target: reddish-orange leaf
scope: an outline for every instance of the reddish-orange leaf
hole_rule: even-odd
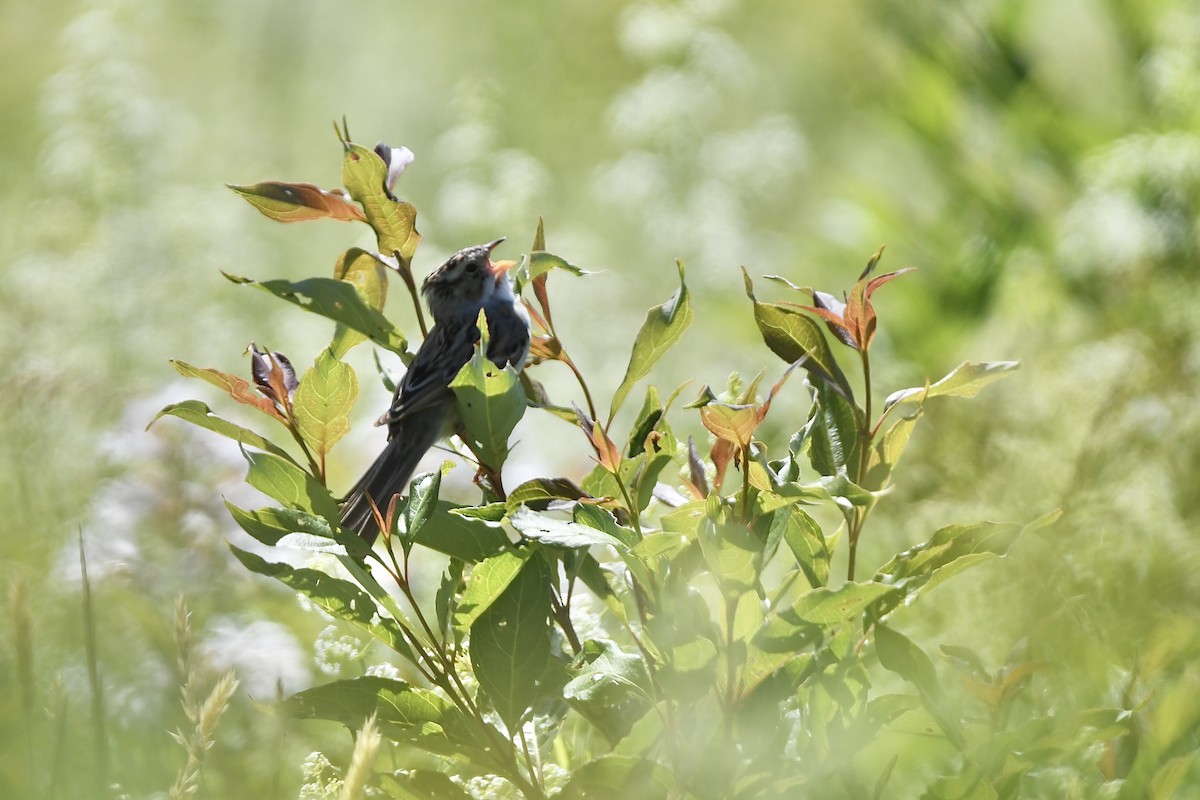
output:
[[[234,375],[210,368],[200,368],[179,360],[171,360],[171,364],[181,375],[202,379],[224,390],[236,401],[254,407],[279,420],[286,422],[272,401],[258,393],[249,381]]]
[[[862,285],[863,307],[863,326],[862,331],[864,348],[869,346],[872,341],[877,325],[877,317],[869,298],[877,288],[901,275],[914,270],[916,268],[906,268],[879,276],[868,281],[864,279],[859,281],[855,287],[855,291]]]
[[[844,314],[847,326],[859,350],[865,349],[866,341],[867,318],[870,313],[865,295],[866,279],[859,279],[851,289]]]
[[[769,411],[773,399],[799,364],[793,364],[784,373],[772,388],[765,402],[758,408],[757,420],[760,424]]]
[[[543,331],[548,332],[549,328],[545,320],[537,309],[527,300],[522,297],[522,303],[531,317],[531,321]]]
[[[715,403],[711,403],[700,408],[701,420],[705,427],[720,439],[745,447],[750,443],[759,420],[757,407],[750,405],[737,406]]]
[[[281,222],[294,222],[325,218],[330,218],[345,221],[366,221],[361,208],[338,192],[328,191],[309,183],[295,183],[275,181],[268,181],[249,185],[226,185],[239,194],[264,215]]]
[[[546,320],[552,325],[552,316],[546,286],[549,273],[543,273],[536,276],[532,281],[534,293],[542,309]]]
[[[853,331],[849,328],[845,319],[832,311],[819,307],[787,302],[782,303],[782,305],[792,306],[814,314],[825,320],[834,334],[844,343],[854,347],[855,340]]]
[[[713,492],[719,492],[722,486],[725,473],[737,450],[735,444],[727,439],[719,438],[710,452],[710,458],[714,465],[715,469],[713,484]]]
[[[561,344],[556,338],[546,335],[535,335],[531,337],[530,348],[530,353],[536,362],[557,360],[561,357],[562,349]]]
[[[916,267],[909,267],[876,277],[870,280],[865,289],[865,296],[869,299],[878,287],[904,274],[915,271]]]
[[[612,473],[616,474],[620,468],[621,460],[621,455],[620,451],[611,438],[609,438],[598,421],[593,421],[591,436],[592,443],[597,455],[599,463]]]

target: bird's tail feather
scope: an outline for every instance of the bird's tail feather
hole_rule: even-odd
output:
[[[379,527],[372,506],[378,508],[381,514],[385,514],[394,495],[403,492],[428,447],[416,446],[404,436],[393,436],[384,450],[348,494],[342,508],[341,523],[343,528],[354,531],[369,544],[374,542],[379,533]]]

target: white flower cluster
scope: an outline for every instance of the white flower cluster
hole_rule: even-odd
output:
[[[314,661],[323,674],[333,677],[339,677],[349,665],[363,658],[369,644],[352,633],[343,632],[341,626],[332,623],[321,631],[314,643]]]
[[[343,785],[341,774],[322,752],[312,752],[301,765],[302,778],[303,782],[298,796],[299,800],[337,800],[340,796]]]

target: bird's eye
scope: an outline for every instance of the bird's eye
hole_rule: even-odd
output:
[[[475,261],[472,261],[467,263],[465,267],[465,271],[469,274],[474,274],[479,272],[480,266],[479,262]]]

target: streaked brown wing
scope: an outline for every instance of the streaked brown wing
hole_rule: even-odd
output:
[[[477,334],[473,325],[435,325],[423,343],[398,387],[389,410],[375,423],[390,425],[431,406],[445,401],[449,383],[470,359]]]

